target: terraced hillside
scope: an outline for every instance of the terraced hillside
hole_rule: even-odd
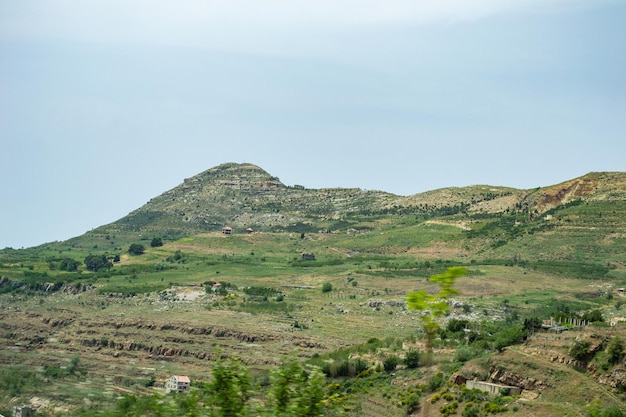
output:
[[[238,358],[252,370],[258,393],[265,389],[268,371],[291,356],[321,367],[344,398],[343,408],[347,416],[457,415],[487,415],[490,408],[512,416],[584,415],[595,398],[606,399],[606,406],[626,407],[623,355],[611,356],[609,348],[626,338],[623,322],[626,219],[626,173],[595,173],[552,186],[530,190],[485,186],[450,188],[404,197],[382,192],[353,189],[308,190],[298,186],[287,186],[252,164],[225,164],[193,177],[120,220],[64,242],[54,242],[25,250],[0,250],[0,414],[10,414],[10,407],[28,402],[46,416],[106,410],[119,396],[163,394],[163,381],[173,374],[187,374],[195,381],[208,383],[215,358]],[[407,309],[406,293],[422,289],[433,295],[438,288],[426,278],[459,264],[467,269],[436,337],[434,361],[411,369],[402,362],[411,351],[425,352],[420,313]],[[516,384],[527,391],[523,397],[490,399],[447,382],[456,375]],[[535,325],[552,317],[588,322],[559,336]],[[590,340],[589,356],[576,359],[569,352],[576,340]],[[566,381],[577,381],[582,387],[572,396]],[[90,256],[103,260],[99,267],[87,266]],[[389,357],[399,360],[393,369],[382,366]],[[130,254],[130,245],[141,245],[143,253]],[[223,225],[234,228],[231,235],[221,233]]]

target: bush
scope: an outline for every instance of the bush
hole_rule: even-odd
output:
[[[466,407],[463,412],[462,417],[481,417],[480,410],[477,406],[471,405],[473,406]]]
[[[590,311],[583,314],[582,319],[583,320],[593,323],[596,322],[604,322],[604,319],[601,311],[597,309]]]
[[[498,351],[502,351],[505,347],[522,341],[526,335],[526,334],[521,326],[512,326],[510,327],[506,327],[497,332],[494,338],[495,338],[493,346]]]
[[[386,372],[391,372],[395,370],[397,366],[399,361],[398,357],[391,355],[384,359],[383,363],[383,367]]]
[[[420,409],[420,397],[419,393],[412,392],[403,401],[404,410],[405,410],[407,416],[411,415],[412,414]]]
[[[404,364],[405,364],[407,368],[411,369],[416,368],[419,366],[419,357],[420,355],[418,351],[413,349],[410,349],[406,354],[404,360]]]
[[[322,292],[325,293],[332,291],[333,287],[331,283],[329,282],[325,282],[322,287]]]
[[[88,270],[95,272],[103,270],[107,270],[112,267],[112,263],[108,261],[105,255],[88,255],[84,260],[84,264]]]
[[[429,384],[428,384],[430,392],[434,392],[438,390],[444,383],[444,377],[443,373],[439,372],[429,380]]]
[[[569,354],[573,357],[578,360],[587,360],[590,354],[590,349],[591,343],[586,340],[581,340],[576,342],[569,348]]]
[[[145,249],[143,245],[135,243],[134,243],[132,244],[131,244],[128,250],[128,253],[132,255],[140,255],[144,253],[145,251]]]
[[[162,238],[158,237],[156,237],[152,239],[151,243],[151,247],[158,247],[163,246]]]
[[[622,341],[619,337],[615,337],[608,343],[607,350],[609,364],[610,363],[614,365],[618,363],[623,359],[625,355],[624,346]]]
[[[458,362],[466,362],[476,357],[477,356],[477,352],[473,349],[469,347],[461,347],[456,350],[454,357],[454,360]]]

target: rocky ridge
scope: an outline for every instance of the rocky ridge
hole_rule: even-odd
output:
[[[152,199],[148,203],[121,219],[96,230],[102,232],[148,232],[153,229],[170,232],[174,234],[191,234],[219,230],[226,225],[244,230],[249,227],[255,230],[288,230],[292,228],[307,232],[346,226],[345,221],[349,216],[395,215],[414,213],[428,214],[445,212],[498,213],[513,210],[526,210],[538,215],[557,206],[578,199],[626,199],[626,173],[594,173],[553,186],[529,190],[483,185],[446,188],[408,196],[400,196],[385,192],[350,188],[308,189],[300,185],[288,186],[256,165],[227,163],[207,170],[193,177],[185,179],[182,184]]]

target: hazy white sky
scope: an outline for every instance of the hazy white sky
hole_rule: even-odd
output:
[[[529,188],[554,184],[593,171],[624,171],[626,112],[626,3],[618,0],[421,0],[267,1],[149,0],[0,0],[0,115],[1,161],[0,247],[26,247],[69,238],[118,219],[186,178],[224,162],[248,162],[257,164],[286,183],[312,187],[361,187],[407,195],[442,187],[487,184]]]

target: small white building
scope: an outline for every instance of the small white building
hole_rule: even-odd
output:
[[[167,380],[165,384],[166,391],[169,392],[175,391],[176,392],[188,392],[190,389],[190,380],[188,376],[174,375]]]

